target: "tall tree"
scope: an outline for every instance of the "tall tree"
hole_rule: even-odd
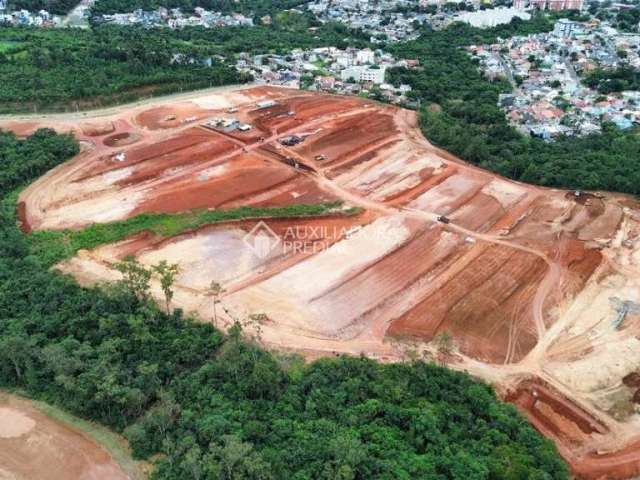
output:
[[[167,260],[163,260],[152,267],[153,272],[159,275],[161,287],[165,297],[165,305],[167,314],[170,314],[170,303],[174,295],[172,288],[175,281],[175,278],[179,272],[179,264],[168,264]]]
[[[116,264],[116,269],[122,273],[123,277],[123,285],[134,295],[140,300],[147,300],[149,296],[150,282],[152,271],[142,265],[132,256],[128,256],[123,261]]]
[[[213,321],[214,325],[217,326],[217,311],[216,307],[219,302],[220,304],[220,297],[225,291],[221,284],[215,281],[211,281],[209,288],[209,296],[211,296],[213,300],[213,316],[214,314]]]

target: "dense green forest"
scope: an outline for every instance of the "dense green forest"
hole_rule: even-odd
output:
[[[617,2],[615,3],[626,4],[631,8],[622,8],[614,10],[611,9],[613,1],[609,0],[603,1],[594,1],[589,4],[588,9],[589,13],[601,20],[610,22],[616,28],[622,31],[629,32],[638,32],[638,25],[640,21],[640,5],[637,0]]]
[[[44,108],[57,109],[105,105],[133,99],[142,95],[200,88],[243,81],[236,70],[214,59],[209,67],[200,61],[211,57],[204,51],[157,31],[127,28],[103,27],[87,31],[78,29],[50,30],[23,28],[0,28],[0,42],[6,42],[7,47],[0,52],[0,75],[2,82],[0,93],[0,110],[5,112]],[[186,58],[195,58],[195,63],[175,61],[174,54],[181,54]]]
[[[638,26],[640,22],[640,5],[636,4],[635,8],[629,9],[623,9],[617,13],[613,22],[615,27],[623,31],[630,32],[638,32]]]
[[[173,8],[179,8],[184,12],[192,12],[197,6],[213,11],[219,11],[228,13],[235,12],[247,14],[253,14],[258,16],[273,13],[277,11],[297,7],[309,0],[99,0],[92,6],[92,15],[98,15],[131,12],[137,9],[154,10],[160,7]],[[62,15],[66,14],[78,4],[80,0],[8,0],[10,10],[23,9],[33,11],[46,10],[51,13]]]
[[[165,315],[143,295],[134,295],[125,281],[99,289],[82,289],[71,279],[50,270],[48,259],[31,250],[31,240],[17,229],[15,211],[16,189],[79,150],[73,139],[44,129],[24,141],[0,132],[0,161],[3,173],[0,196],[0,386],[17,390],[123,432],[128,437],[135,454],[145,458],[160,452],[153,478],[166,480],[307,479],[504,479],[561,480],[569,477],[551,442],[540,437],[512,406],[498,402],[490,386],[473,381],[469,376],[426,363],[384,365],[362,358],[339,357],[305,365],[298,357],[265,352],[253,341],[242,339],[240,326],[233,327],[227,337],[210,325],[184,318],[180,311]]]
[[[169,29],[145,29],[140,27],[98,26],[89,30],[67,29],[0,28],[0,76],[3,80],[0,92],[0,112],[83,109],[128,101],[144,96],[243,82],[249,80],[219,58],[219,54],[229,58],[239,52],[288,52],[293,44],[300,47],[362,45],[366,44],[366,37],[361,33],[336,24],[325,25],[312,32],[308,31],[312,21],[305,15],[282,13],[275,16],[274,25],[249,28],[235,27],[214,29],[192,28],[176,31]]]
[[[229,13],[234,12],[259,16],[273,13],[277,11],[297,7],[310,0],[97,0],[92,9],[92,14],[97,15],[130,12],[136,9],[155,10],[160,7],[171,8],[179,8],[184,12],[191,12],[197,7],[201,7],[207,10]]]
[[[471,162],[510,178],[536,184],[577,189],[606,190],[640,194],[640,138],[635,131],[622,131],[605,124],[603,133],[580,138],[568,137],[549,142],[524,136],[509,125],[503,112],[497,105],[499,93],[511,91],[509,83],[501,78],[491,82],[483,76],[477,64],[464,50],[464,46],[494,42],[498,38],[550,30],[553,24],[546,16],[536,16],[529,23],[516,19],[510,24],[484,30],[476,29],[459,23],[441,31],[426,31],[415,41],[400,45],[392,45],[387,48],[400,58],[418,58],[423,68],[419,71],[394,68],[391,72],[391,81],[396,84],[407,83],[413,87],[413,97],[421,101],[421,118],[423,131],[429,140]]]
[[[590,87],[596,89],[600,92],[606,94],[614,92],[621,92],[625,90],[640,90],[640,71],[628,65],[622,65],[613,70],[597,69],[590,73],[583,81]]]
[[[286,12],[281,12],[274,16],[272,26],[256,26],[251,28],[233,27],[212,29],[200,28],[187,28],[174,31],[170,34],[183,41],[209,49],[219,54],[229,56],[241,52],[247,52],[252,54],[265,53],[287,54],[294,48],[301,48],[306,49],[327,46],[333,46],[343,49],[349,46],[363,48],[371,45],[369,41],[369,35],[359,30],[351,29],[341,23],[331,23],[319,24],[311,15]]]

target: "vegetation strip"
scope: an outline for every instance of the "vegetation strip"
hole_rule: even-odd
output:
[[[142,214],[123,221],[101,224],[94,224],[82,230],[40,231],[33,232],[29,237],[32,252],[48,265],[73,256],[79,249],[92,249],[102,245],[116,242],[145,231],[150,231],[163,237],[172,237],[209,224],[241,220],[299,218],[324,216],[332,214],[355,215],[361,210],[354,207],[342,209],[342,202],[328,202],[330,203],[289,205],[281,207],[241,207],[225,210],[199,210],[175,214]]]

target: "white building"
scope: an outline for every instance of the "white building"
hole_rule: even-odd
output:
[[[356,59],[358,64],[362,65],[363,64],[373,64],[375,59],[375,55],[373,51],[372,50],[367,48],[368,49],[359,50],[356,55]]]
[[[528,13],[516,8],[510,8],[503,7],[491,9],[480,10],[473,12],[465,12],[458,15],[456,20],[466,23],[478,28],[486,28],[508,23],[515,17],[519,17],[523,20],[529,20],[532,16]]]
[[[364,66],[358,66],[354,67],[348,68],[341,72],[341,78],[343,81],[354,80],[360,82],[370,81],[376,84],[380,84],[384,83],[385,77],[386,67],[382,66],[375,68]]]
[[[336,57],[336,63],[340,66],[345,68],[349,67],[353,65],[353,58],[351,55],[347,54],[341,54]]]
[[[573,35],[582,31],[582,23],[576,22],[566,19],[560,19],[555,23],[554,27],[553,34],[558,37],[563,37],[567,38]]]

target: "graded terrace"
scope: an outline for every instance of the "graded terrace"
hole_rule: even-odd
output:
[[[223,286],[217,318],[221,327],[251,317],[263,343],[271,347],[298,351],[310,357],[340,353],[364,354],[387,362],[403,358],[409,351],[443,357],[441,338],[452,337],[452,350],[445,355],[449,365],[494,383],[503,397],[517,405],[540,431],[555,440],[560,451],[580,478],[625,478],[640,473],[640,418],[635,412],[640,396],[640,339],[640,204],[623,195],[544,189],[510,181],[471,166],[430,144],[420,133],[416,113],[358,98],[323,95],[271,87],[260,87],[229,92],[200,94],[88,115],[64,115],[0,122],[0,126],[24,135],[42,126],[73,132],[84,147],[81,154],[42,177],[19,195],[19,211],[23,230],[44,241],[72,244],[57,267],[87,284],[120,278],[114,264],[130,254],[149,266],[163,260],[180,265],[173,304],[208,321],[213,317],[212,281]]]

